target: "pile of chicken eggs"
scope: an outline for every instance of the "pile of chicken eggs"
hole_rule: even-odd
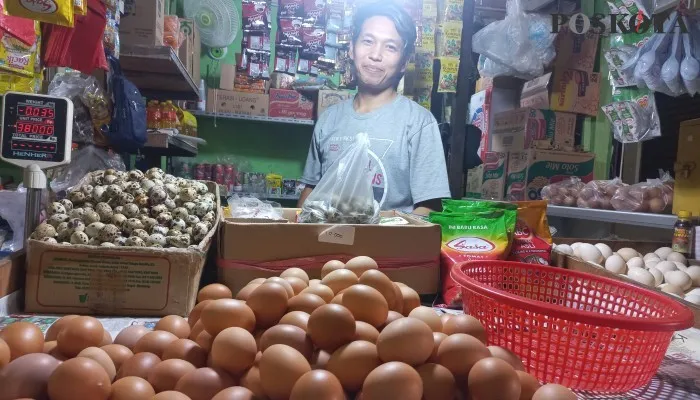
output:
[[[693,304],[700,305],[700,265],[691,265],[684,255],[676,252],[668,247],[662,247],[653,252],[643,255],[634,249],[630,248],[622,248],[615,252],[606,244],[600,243],[594,245],[586,243],[573,243],[572,245],[560,244],[553,248],[560,253],[574,255],[584,260],[597,265],[615,274],[624,275],[633,280],[648,286],[657,288],[662,291],[683,299]]]
[[[165,173],[159,168],[152,168],[145,172],[134,170],[128,172],[111,169],[95,171],[82,180],[82,184],[70,191],[67,198],[50,204],[47,210],[48,218],[35,229],[30,238],[51,243],[112,247],[119,246],[168,248],[185,248],[199,244],[212,228],[216,220],[216,197],[203,182],[184,179]]]
[[[276,277],[255,279],[234,296],[229,288],[220,284],[205,285],[198,294],[198,303],[187,319],[173,315],[160,319],[152,331],[141,325],[126,327],[113,341],[96,318],[74,315],[62,317],[49,328],[45,335],[32,323],[16,322],[0,332],[0,400],[22,398],[61,400],[89,399],[94,400],[231,400],[236,399],[347,400],[455,400],[575,400],[576,396],[567,388],[554,384],[541,386],[537,379],[527,373],[520,358],[504,348],[486,345],[486,331],[478,320],[468,315],[440,315],[433,308],[420,306],[418,294],[407,286],[390,280],[370,257],[357,257],[347,262],[331,261],[323,267],[320,280],[310,278],[303,269],[289,268]]]

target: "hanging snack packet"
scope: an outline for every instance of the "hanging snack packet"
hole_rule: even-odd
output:
[[[439,32],[437,46],[437,55],[440,57],[454,57],[459,58],[461,49],[462,22],[452,21],[448,21],[439,25]]]
[[[439,21],[462,21],[463,15],[463,10],[464,2],[461,0],[445,0],[441,2],[442,6],[438,11],[438,17]]]
[[[77,15],[87,15],[87,0],[73,0],[74,4],[74,14]]]
[[[247,49],[260,50],[270,51],[270,37],[269,32],[257,31],[252,32],[245,32],[242,41],[242,47]]]
[[[303,0],[304,6],[304,23],[320,27],[325,27],[326,19],[326,0]]]
[[[32,45],[28,45],[22,41],[16,38],[2,29],[0,29],[0,72],[11,72],[29,78],[33,78],[37,68],[40,41],[39,36],[39,25],[38,22],[35,26],[36,39]]]
[[[280,18],[279,22],[277,42],[282,46],[289,47],[302,47],[303,42],[302,39],[302,28],[303,24],[301,19],[297,18]]]
[[[26,18],[42,22],[70,27],[74,27],[74,0],[31,1],[23,0],[4,0],[6,14],[14,16]]]
[[[552,239],[546,215],[547,205],[547,201],[524,201],[522,202],[517,202],[517,218],[511,251],[508,259],[512,261],[544,265],[549,265],[552,246]]]
[[[292,74],[292,75],[296,73],[296,58],[297,52],[295,48],[278,48],[275,54],[275,58],[274,71]]]
[[[285,18],[304,17],[304,4],[303,0],[280,0],[279,5],[279,18]]]
[[[509,245],[509,239],[507,222],[511,217],[507,215],[516,212],[512,210],[493,210],[466,214],[458,213],[431,213],[429,219],[431,223],[440,225],[442,233],[441,258],[441,267],[442,295],[445,303],[452,308],[461,305],[461,294],[459,286],[451,277],[451,270],[466,261],[491,260],[502,260],[506,258]]]
[[[440,72],[437,91],[441,93],[456,93],[456,89],[459,66],[459,58],[449,57],[440,57]]]
[[[243,0],[242,7],[243,31],[264,31],[270,29],[268,18],[269,10],[265,1]]]
[[[655,102],[654,92],[648,89],[643,89],[635,87],[627,88],[615,88],[613,92],[613,102],[601,107],[610,122],[612,126],[615,139],[622,143],[634,143],[648,140],[661,136],[660,121],[659,114]]]
[[[325,49],[324,49],[326,37],[326,33],[324,29],[305,25],[302,29],[302,38],[303,44],[301,52],[305,58],[314,59],[325,54]]]
[[[245,52],[247,60],[247,75],[252,78],[269,79],[269,70],[270,52],[259,50],[246,49]]]

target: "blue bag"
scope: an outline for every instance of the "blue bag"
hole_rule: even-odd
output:
[[[136,86],[124,76],[118,60],[109,55],[109,59],[112,75],[111,85],[112,89],[114,106],[110,128],[107,136],[111,145],[121,152],[135,152],[144,146],[147,140],[146,104],[142,96]]]

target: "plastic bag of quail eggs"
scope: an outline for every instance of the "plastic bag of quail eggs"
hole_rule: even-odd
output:
[[[357,224],[375,224],[379,222],[380,205],[375,201],[371,181],[369,138],[367,134],[361,133],[356,136],[354,142],[347,148],[343,152],[322,177],[304,203],[298,221],[304,223],[334,223]]]
[[[12,233],[12,239],[8,242],[3,243],[4,250],[11,251],[17,251],[22,249],[24,245],[25,215],[26,209],[26,191],[18,191],[2,190],[0,193],[0,218],[6,220]]]
[[[50,187],[59,199],[67,197],[67,192],[74,187],[91,171],[111,169],[119,171],[125,171],[126,169],[124,162],[118,154],[111,153],[91,145],[79,149],[71,153],[72,162],[65,168],[58,168],[52,171],[47,174],[51,180]]]

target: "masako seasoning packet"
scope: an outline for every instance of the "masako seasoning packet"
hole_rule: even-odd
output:
[[[521,202],[517,202],[517,218],[511,251],[508,260],[534,264],[549,265],[551,257],[552,239],[546,215],[547,205],[547,201],[525,201]]]

